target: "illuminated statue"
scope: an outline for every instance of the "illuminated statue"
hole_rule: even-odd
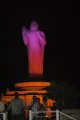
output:
[[[22,28],[22,33],[23,41],[26,46],[28,49],[28,71],[30,76],[42,76],[43,74],[43,68],[44,54],[44,49],[46,42],[46,38],[44,32],[43,32],[39,30],[38,29],[39,26],[38,26],[37,22],[33,21],[30,26],[30,30],[27,30],[24,25]]]

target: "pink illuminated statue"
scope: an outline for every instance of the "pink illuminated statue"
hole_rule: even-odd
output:
[[[24,25],[22,28],[22,33],[23,41],[26,46],[28,50],[28,71],[30,76],[34,76],[32,75],[36,76],[40,75],[41,77],[43,74],[43,68],[44,54],[44,49],[46,42],[46,38],[44,32],[38,30],[38,26],[39,27],[36,21],[33,21],[32,23],[31,21],[30,30],[27,30]]]

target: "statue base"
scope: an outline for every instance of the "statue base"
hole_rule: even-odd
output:
[[[9,89],[6,93],[7,96],[4,96],[4,101],[10,102],[9,101],[15,96],[13,96],[15,92],[18,92],[19,93],[19,97],[24,100],[28,107],[32,99],[33,95],[35,95],[40,98],[41,103],[42,101],[42,99],[44,95],[48,94],[48,90],[46,88],[51,86],[51,83],[50,82],[40,81],[33,81],[31,82],[23,82],[15,84],[15,87],[17,87],[21,90],[15,91],[9,91]]]

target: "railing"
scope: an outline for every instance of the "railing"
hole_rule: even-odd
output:
[[[0,120],[7,120],[7,113],[5,112],[1,112],[0,115]]]
[[[74,118],[60,111],[59,112],[61,117],[64,116],[70,119],[71,120],[78,120]],[[56,120],[57,120],[57,119],[56,118]]]
[[[41,120],[44,118],[50,118],[48,119],[53,120],[55,116],[55,120],[66,120],[64,119],[63,118],[64,115],[65,117],[69,119],[67,120],[78,120],[74,118],[66,114],[65,114],[62,112],[58,110],[54,111],[36,111],[34,112],[30,110],[29,113],[29,120],[33,120],[33,119],[35,116],[35,120],[38,120],[38,118],[41,118]],[[50,114],[45,114],[47,113],[52,113]],[[42,114],[43,114],[43,115],[42,116]],[[49,116],[50,115],[52,116]]]

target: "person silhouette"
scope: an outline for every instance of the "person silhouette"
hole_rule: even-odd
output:
[[[13,98],[9,104],[8,108],[7,109],[8,113],[10,110],[11,116],[9,113],[10,117],[10,120],[22,120],[23,116],[23,113],[24,109],[28,108],[27,107],[25,103],[22,99],[19,98],[19,94],[16,92],[15,92],[14,96],[14,100]]]

